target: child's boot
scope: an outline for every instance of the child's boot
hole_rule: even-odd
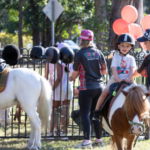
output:
[[[92,120],[100,120],[99,115],[100,111],[99,110],[95,110],[94,112],[93,110],[93,116]]]

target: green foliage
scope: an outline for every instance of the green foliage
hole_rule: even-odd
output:
[[[73,38],[77,36],[79,36],[80,32],[79,26],[81,26],[84,21],[88,18],[92,17],[94,14],[94,1],[88,0],[81,0],[83,1],[78,0],[68,1],[70,0],[63,1],[65,0],[59,0],[59,1],[64,8],[64,10],[61,16],[56,22],[56,29],[57,27],[56,33],[58,37],[61,33],[62,33],[62,39]],[[69,35],[69,37],[64,36],[63,34],[66,33],[66,31]],[[65,30],[65,32],[63,31],[61,30]]]
[[[13,44],[18,46],[18,35],[17,34],[13,35],[15,34],[4,33],[0,33],[0,42],[2,47],[4,47],[9,44]],[[25,46],[26,48],[28,43],[32,43],[32,37],[30,36],[23,36],[23,42],[24,40],[23,44],[24,48]]]
[[[71,0],[73,1],[67,0],[58,0],[60,4],[64,7],[64,10],[60,17],[56,20],[55,25],[55,30],[56,40],[72,39],[80,35],[80,27],[87,28],[93,30],[95,34],[95,41],[99,41],[98,31],[104,31],[106,32],[106,36],[104,38],[104,42],[108,41],[107,40],[107,35],[109,24],[108,20],[104,23],[102,23],[102,19],[100,15],[99,19],[95,18],[95,14],[94,13],[95,9],[94,2],[93,0]],[[46,16],[43,12],[42,9],[44,8],[48,1],[46,0],[25,0],[27,1],[23,1],[22,7],[23,11],[23,28],[22,30],[24,35],[32,35],[32,31],[33,27],[38,29],[42,34],[43,30],[46,34],[48,27],[52,26],[50,21],[46,21]],[[18,32],[19,10],[19,0],[0,0],[0,30],[2,30],[6,32],[7,33],[11,33],[15,34]],[[110,9],[111,1],[109,0],[107,4],[107,10],[109,13]],[[45,26],[42,25],[45,24]]]
[[[2,47],[6,46],[8,44],[13,44],[18,46],[18,39],[17,35],[14,35],[7,33],[8,34],[4,33],[0,33],[0,42]]]
[[[18,28],[18,19],[19,21],[18,14],[19,14],[18,9],[18,0],[0,0],[0,30],[4,30],[8,33],[12,33],[16,34],[15,33]]]
[[[96,43],[100,42],[104,44],[104,45],[107,45],[106,44],[108,41],[108,34],[110,25],[109,22],[109,18],[104,18],[101,16],[95,17],[94,14],[92,15],[93,16],[88,18],[83,22],[82,26],[83,24],[83,28],[90,29],[94,32],[95,41]],[[111,6],[111,1],[109,0],[106,5],[106,11],[109,15],[110,12]],[[103,32],[104,34],[102,40],[101,37],[99,35],[101,31],[101,33]],[[103,12],[103,6],[100,7],[101,13]],[[93,14],[94,13],[94,9],[93,8],[92,12]],[[107,48],[107,46],[105,46],[105,48],[106,50]],[[105,19],[105,23],[104,21]]]

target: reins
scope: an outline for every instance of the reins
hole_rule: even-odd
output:
[[[133,148],[134,147],[135,147],[138,137],[139,139],[140,134],[138,134],[134,142]],[[146,129],[144,133],[141,135],[145,135],[146,134],[148,130],[147,131],[148,127],[146,127]],[[144,124],[145,124],[145,123],[144,122]]]

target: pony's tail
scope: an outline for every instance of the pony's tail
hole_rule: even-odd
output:
[[[115,140],[113,135],[111,135],[111,150],[115,150]]]
[[[41,91],[38,103],[38,107],[39,117],[41,120],[42,124],[42,128],[45,128],[46,130],[46,127],[49,127],[49,117],[51,113],[50,108],[50,102],[52,91],[52,89],[49,83],[45,78],[41,76]]]

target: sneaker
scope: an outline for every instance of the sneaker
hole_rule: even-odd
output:
[[[81,143],[75,146],[72,147],[77,148],[84,148],[82,149],[87,148],[92,149],[92,145],[90,141],[90,143],[85,142],[87,141],[82,141]]]
[[[51,136],[46,138],[47,139],[54,140],[54,139],[53,135],[49,132],[49,135],[47,136]]]
[[[57,130],[54,130],[53,132],[53,136],[57,136],[58,134]]]
[[[100,120],[99,117],[99,110],[95,110],[94,112],[93,110],[93,116],[92,120]]]
[[[60,136],[64,136],[61,138],[61,140],[68,140],[68,137],[66,136],[67,135],[61,132],[60,134]],[[65,136],[66,136],[66,137]]]
[[[92,143],[92,145],[101,146],[103,146],[103,140],[101,138],[100,141],[94,140],[96,141]]]

